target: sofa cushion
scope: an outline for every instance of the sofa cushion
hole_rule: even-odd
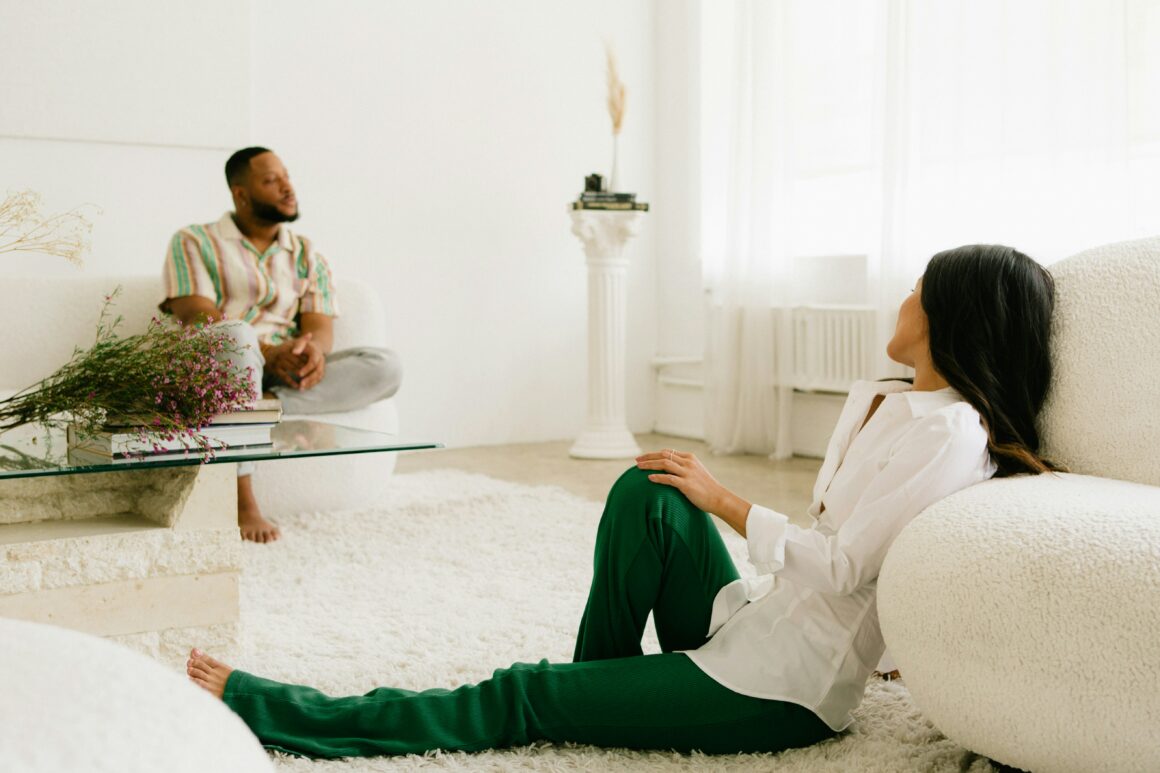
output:
[[[1074,472],[1160,485],[1160,468],[1155,455],[1160,443],[1160,388],[1160,243],[1160,237],[1098,247],[1078,254],[1050,267],[1058,289],[1053,335],[1053,383],[1041,418],[1043,450],[1047,457],[1062,463]]]
[[[87,349],[94,343],[101,311],[106,297],[120,287],[121,291],[110,309],[111,321],[120,315],[122,322],[116,329],[120,335],[129,335],[144,332],[151,318],[160,313],[156,308],[159,279],[148,277],[117,276],[113,277],[32,277],[11,277],[6,281],[5,342],[5,367],[0,370],[0,388],[21,389],[36,383],[56,371],[70,359],[75,348]]]

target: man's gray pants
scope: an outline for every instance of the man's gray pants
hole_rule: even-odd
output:
[[[355,347],[327,354],[324,377],[320,383],[305,391],[279,384],[268,387],[282,403],[283,412],[288,415],[315,414],[351,411],[395,395],[401,383],[402,369],[398,356],[391,350],[378,347]],[[248,367],[252,375],[255,394],[262,394],[265,360],[261,353],[256,330],[249,324],[238,319],[215,323],[215,328],[227,332],[238,350],[227,357],[233,367],[245,372]],[[253,473],[255,462],[241,462],[237,464],[239,477]]]

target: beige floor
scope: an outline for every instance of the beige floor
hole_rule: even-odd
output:
[[[557,485],[587,499],[602,501],[615,478],[631,464],[631,460],[578,460],[568,456],[571,441],[551,442],[445,449],[402,454],[398,462],[397,473],[434,469],[450,468],[485,474],[495,478],[522,483]],[[775,461],[757,455],[713,456],[703,442],[652,434],[636,435],[637,443],[646,451],[672,448],[695,453],[721,483],[749,501],[759,503],[784,513],[797,523],[804,525],[811,519],[805,516],[820,460],[796,457],[785,461]]]

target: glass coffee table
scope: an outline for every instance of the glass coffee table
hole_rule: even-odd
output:
[[[285,420],[273,429],[273,445],[220,452],[207,460],[198,451],[155,458],[93,461],[70,455],[63,430],[26,426],[0,434],[0,616],[54,624],[119,640],[167,660],[177,661],[192,640],[218,643],[228,651],[237,638],[242,547],[236,523],[236,463],[349,454],[386,453],[443,447],[440,443],[408,440],[389,434],[313,421]],[[278,549],[276,543],[253,548]]]
[[[10,479],[188,466],[283,459],[303,457],[404,451],[441,448],[442,443],[406,440],[391,434],[309,420],[285,420],[273,427],[273,445],[223,450],[210,457],[197,451],[171,453],[160,456],[98,461],[69,452],[63,430],[32,426],[21,427],[0,434],[0,482]],[[0,501],[4,492],[0,487]]]

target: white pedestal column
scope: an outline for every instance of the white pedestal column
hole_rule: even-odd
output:
[[[572,457],[599,459],[633,458],[642,452],[627,427],[625,406],[626,272],[628,261],[623,255],[624,244],[637,233],[642,213],[638,211],[569,210],[572,220],[572,231],[583,244],[588,264],[588,402],[586,423],[582,432],[570,451]]]

